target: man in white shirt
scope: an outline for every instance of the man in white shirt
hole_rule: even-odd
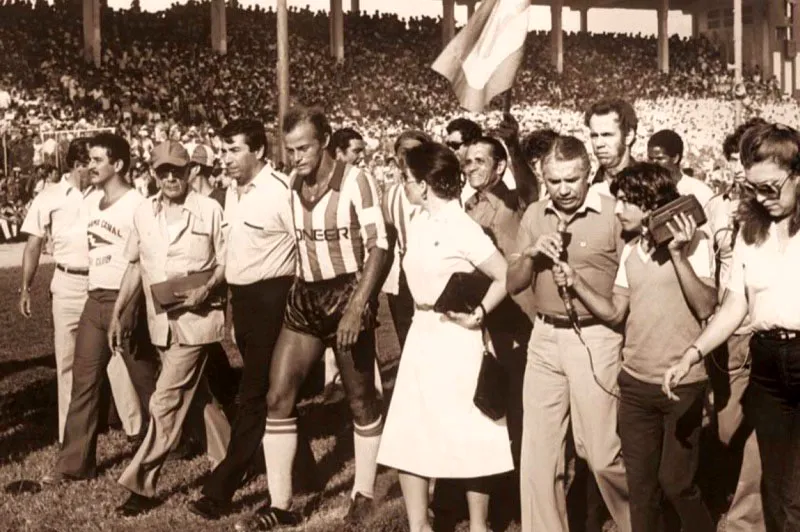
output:
[[[144,199],[127,183],[125,176],[130,166],[130,146],[124,138],[110,133],[100,133],[89,141],[89,171],[91,183],[97,190],[88,195],[83,205],[82,216],[86,216],[89,249],[88,298],[79,322],[74,358],[72,395],[65,427],[64,441],[57,460],[55,473],[42,479],[46,484],[96,477],[96,452],[100,391],[103,375],[112,356],[122,356],[145,412],[153,391],[158,367],[156,359],[141,340],[140,334],[132,335],[113,354],[108,346],[107,335],[113,309],[127,264],[123,251],[132,227],[134,211]],[[122,320],[129,324],[136,319],[137,305],[131,305]],[[127,330],[142,329],[128,325]]]
[[[86,195],[90,192],[88,166],[88,138],[78,138],[70,143],[66,158],[67,166],[72,169],[56,186],[50,187],[34,199],[23,223],[21,230],[29,235],[23,255],[19,310],[25,318],[32,318],[30,289],[37,271],[42,250],[47,234],[51,235],[56,268],[50,286],[52,305],[58,398],[58,440],[62,443],[72,387],[72,366],[79,320],[87,298],[88,284],[88,250],[85,225],[80,221],[80,209]],[[127,370],[121,360],[116,358],[107,366],[111,389],[124,430],[130,436],[138,435],[142,427],[142,414],[136,392],[131,383]]]

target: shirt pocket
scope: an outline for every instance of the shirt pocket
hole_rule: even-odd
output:
[[[212,235],[212,225],[210,220],[206,221],[195,217],[189,228],[188,249],[183,250],[193,262],[190,269],[195,269],[203,266],[213,258],[212,247],[213,240]]]

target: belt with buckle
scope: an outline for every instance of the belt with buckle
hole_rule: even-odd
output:
[[[85,276],[88,276],[89,270],[88,268],[74,268],[70,267],[57,263],[56,268],[61,271],[70,274]]]
[[[791,340],[795,339],[800,338],[800,331],[791,330],[783,329],[770,329],[772,330],[760,331],[756,332],[755,335],[762,339],[777,340]]]
[[[540,313],[537,313],[537,317],[542,321],[556,328],[572,328],[573,326],[572,321],[566,316],[553,316]],[[579,318],[577,325],[581,327],[585,327],[602,324],[603,322],[597,318],[592,316]]]

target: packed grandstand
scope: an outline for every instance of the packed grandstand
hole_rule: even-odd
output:
[[[147,183],[149,150],[157,140],[168,137],[219,146],[214,131],[235,117],[254,116],[274,125],[277,112],[276,83],[276,12],[259,8],[228,7],[228,54],[220,57],[210,50],[210,4],[191,1],[157,13],[141,12],[136,1],[129,10],[102,9],[103,54],[101,70],[83,61],[80,4],[58,0],[53,4],[0,0],[0,53],[5,60],[0,80],[0,127],[4,146],[0,168],[1,217],[19,222],[29,199],[58,174],[50,168],[60,163],[59,152],[75,134],[113,127],[130,138],[136,160],[132,178]],[[549,34],[533,31],[527,39],[525,60],[513,91],[513,112],[524,133],[547,127],[588,140],[581,113],[587,104],[601,96],[620,96],[634,103],[640,120],[638,138],[645,138],[659,129],[672,128],[687,141],[685,166],[710,182],[725,179],[721,142],[734,126],[733,74],[712,43],[703,38],[670,38],[670,74],[656,70],[656,37],[630,34],[565,34],[564,74],[556,74],[549,62]],[[405,20],[388,13],[345,13],[345,61],[338,65],[329,55],[328,13],[292,8],[289,15],[291,103],[318,104],[324,102],[335,127],[351,126],[367,138],[368,164],[378,181],[393,180],[392,142],[403,129],[419,127],[440,138],[448,121],[461,113],[446,80],[428,68],[441,48],[440,20],[424,16]],[[746,72],[744,118],[757,115],[791,124],[800,123],[800,105],[780,93],[774,80],[756,71]],[[472,117],[490,129],[501,120],[499,97],[489,112]],[[637,142],[633,155],[643,157],[645,142]]]

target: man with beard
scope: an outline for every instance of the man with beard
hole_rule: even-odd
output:
[[[299,274],[288,297],[285,322],[273,355],[269,391],[267,396],[268,412],[264,441],[268,484],[271,501],[237,526],[237,530],[269,530],[277,526],[300,524],[300,515],[290,510],[292,499],[292,466],[298,445],[296,403],[301,385],[328,345],[334,348],[353,419],[355,460],[355,478],[350,507],[345,522],[356,527],[372,510],[377,455],[383,425],[381,401],[373,385],[376,348],[375,341],[377,298],[388,248],[386,231],[375,186],[367,175],[354,166],[335,161],[326,150],[332,130],[323,112],[317,109],[295,108],[286,115],[283,126],[287,149],[294,168],[291,203],[299,258]]]

